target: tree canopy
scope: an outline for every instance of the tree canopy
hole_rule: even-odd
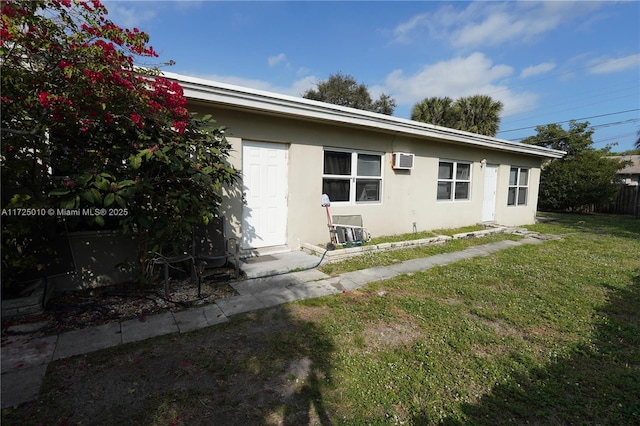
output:
[[[2,2],[0,49],[2,55],[1,96],[3,251],[3,266],[12,264],[16,249],[37,240],[32,236],[34,217],[21,217],[13,212],[37,212],[41,220],[52,220],[50,210],[87,208],[96,213],[65,219],[67,226],[116,226],[123,232],[136,232],[139,237],[141,263],[149,251],[167,250],[188,233],[192,225],[211,219],[218,211],[221,186],[233,182],[238,172],[224,163],[231,148],[224,136],[224,128],[215,126],[210,117],[197,117],[189,115],[181,85],[160,76],[159,67],[145,63],[159,57],[148,43],[149,35],[135,28],[123,29],[107,18],[107,10],[98,0],[86,1],[55,0],[49,1],[12,0]],[[124,213],[113,217],[108,214],[113,207]]]
[[[558,124],[550,124],[536,127],[537,135],[526,138],[521,142],[564,151],[568,154],[561,159],[555,159],[544,165],[542,169],[539,193],[539,208],[543,210],[576,211],[587,209],[594,205],[605,205],[614,200],[618,189],[616,184],[617,178],[617,171],[626,164],[618,159],[610,158],[610,147],[599,149],[594,149],[592,139],[593,131],[587,122],[570,121],[568,131]]]
[[[381,94],[378,99],[374,101],[366,85],[357,82],[353,76],[339,73],[330,76],[327,80],[319,82],[316,89],[309,89],[303,95],[304,98],[325,102],[337,105],[380,113],[388,115],[392,115],[396,105],[396,101],[390,96],[385,94]]]
[[[467,97],[462,97],[454,101],[448,97],[436,97],[426,98],[413,106],[411,116],[412,120],[489,136],[495,136],[499,128],[500,116],[503,106],[502,102],[493,100],[489,95],[474,95]]]

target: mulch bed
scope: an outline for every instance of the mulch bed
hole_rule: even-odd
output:
[[[201,284],[201,292],[198,298],[198,284],[188,279],[170,281],[169,295],[165,298],[164,281],[160,280],[152,285],[143,286],[136,283],[130,283],[84,290],[56,292],[49,299],[42,314],[31,316],[2,319],[2,336],[21,334],[30,334],[34,337],[61,333],[67,331],[138,318],[169,311],[174,312],[212,303],[219,299],[236,295],[238,294],[229,284],[234,278],[232,269],[220,268],[203,278]]]

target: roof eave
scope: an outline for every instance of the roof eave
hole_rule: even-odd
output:
[[[238,107],[297,117],[317,121],[324,121],[385,131],[416,137],[433,139],[464,144],[491,149],[547,158],[562,158],[566,152],[532,145],[523,144],[429,124],[371,112],[290,96],[238,86],[172,73],[164,72],[164,77],[179,82],[187,98]]]

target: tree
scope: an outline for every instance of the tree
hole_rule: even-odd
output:
[[[209,116],[199,118],[189,115],[181,85],[160,76],[159,69],[139,62],[159,56],[148,44],[149,35],[136,29],[122,29],[106,18],[107,10],[99,1],[23,1],[3,1],[0,40],[2,59],[1,133],[2,137],[2,209],[9,217],[3,217],[2,231],[3,257],[3,283],[7,272],[28,267],[24,257],[16,254],[37,252],[41,241],[34,236],[34,217],[20,217],[19,212],[36,212],[41,220],[58,221],[48,213],[50,208],[75,209],[88,208],[96,214],[66,219],[66,226],[116,226],[123,232],[136,232],[140,240],[139,259],[141,270],[150,251],[170,250],[172,244],[184,239],[194,224],[209,220],[218,212],[221,185],[232,183],[238,172],[224,164],[231,148],[224,136],[224,128],[215,126]],[[109,217],[109,209],[118,208],[122,215]],[[31,258],[31,268],[44,267]]]
[[[317,84],[317,90],[309,89],[303,95],[304,98],[325,102],[337,105],[380,113],[388,115],[392,115],[396,105],[396,101],[388,95],[382,93],[376,101],[373,101],[367,87],[363,84],[358,84],[353,76],[338,73],[334,75],[331,75],[328,79]]]
[[[436,97],[426,98],[413,106],[411,119],[432,124],[494,137],[499,129],[500,117],[503,105],[500,101],[495,101],[488,95],[474,95],[467,97],[461,97],[454,102],[451,98],[446,97],[442,98]]]
[[[537,135],[525,139],[521,142],[566,151],[566,155],[561,159],[555,159],[543,166],[541,176],[539,191],[539,208],[544,210],[577,211],[587,209],[593,205],[605,204],[614,200],[618,189],[615,183],[617,179],[617,171],[626,165],[623,161],[607,157],[610,152],[610,147],[598,150],[593,147],[592,135],[593,131],[589,126],[588,122],[579,123],[571,120],[568,131],[558,124],[550,124],[536,127]]]
[[[454,101],[448,97],[433,97],[429,98],[426,98],[412,107],[411,120],[418,121],[435,125],[452,128],[456,128],[458,120],[456,112],[453,105]]]
[[[490,96],[484,95],[473,95],[475,96],[464,97],[456,100],[454,107],[459,116],[458,129],[489,136],[495,136],[499,128],[500,118],[500,114],[504,105],[499,101],[494,101]]]

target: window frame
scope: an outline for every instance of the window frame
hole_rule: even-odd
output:
[[[329,193],[331,204],[347,206],[350,205],[372,205],[382,204],[384,175],[385,153],[373,151],[331,147],[323,147],[322,170],[322,190],[324,194],[324,187],[325,179],[344,180],[349,182],[349,199],[344,201],[334,201]],[[349,174],[325,174],[325,166],[326,152],[333,152],[350,154],[351,158]],[[368,155],[380,157],[380,165],[379,176],[358,175],[358,155]],[[358,200],[357,193],[358,181],[362,182],[365,180],[376,180],[378,183],[378,200],[366,200],[362,201]]]
[[[471,195],[473,163],[471,161],[444,159],[438,159],[438,169],[436,193],[436,202],[467,202],[471,201]],[[440,178],[439,172],[442,163],[449,163],[453,165],[451,174],[452,178]],[[466,198],[456,198],[456,187],[458,183],[467,183],[467,191]],[[446,183],[451,184],[450,197],[448,198],[440,198],[439,188],[442,183]],[[468,165],[469,175],[467,179],[461,179],[457,177],[458,164]]]
[[[531,167],[510,166],[509,177],[507,197],[507,206],[512,207],[527,206],[529,199],[529,184],[531,177],[531,173],[530,175]],[[526,171],[526,183],[524,184],[520,183],[522,171]],[[512,172],[515,168],[516,172],[516,182],[512,185],[511,176]],[[525,198],[524,202],[520,203],[520,194],[522,190],[524,190]],[[513,202],[511,202],[511,193],[514,189]]]

